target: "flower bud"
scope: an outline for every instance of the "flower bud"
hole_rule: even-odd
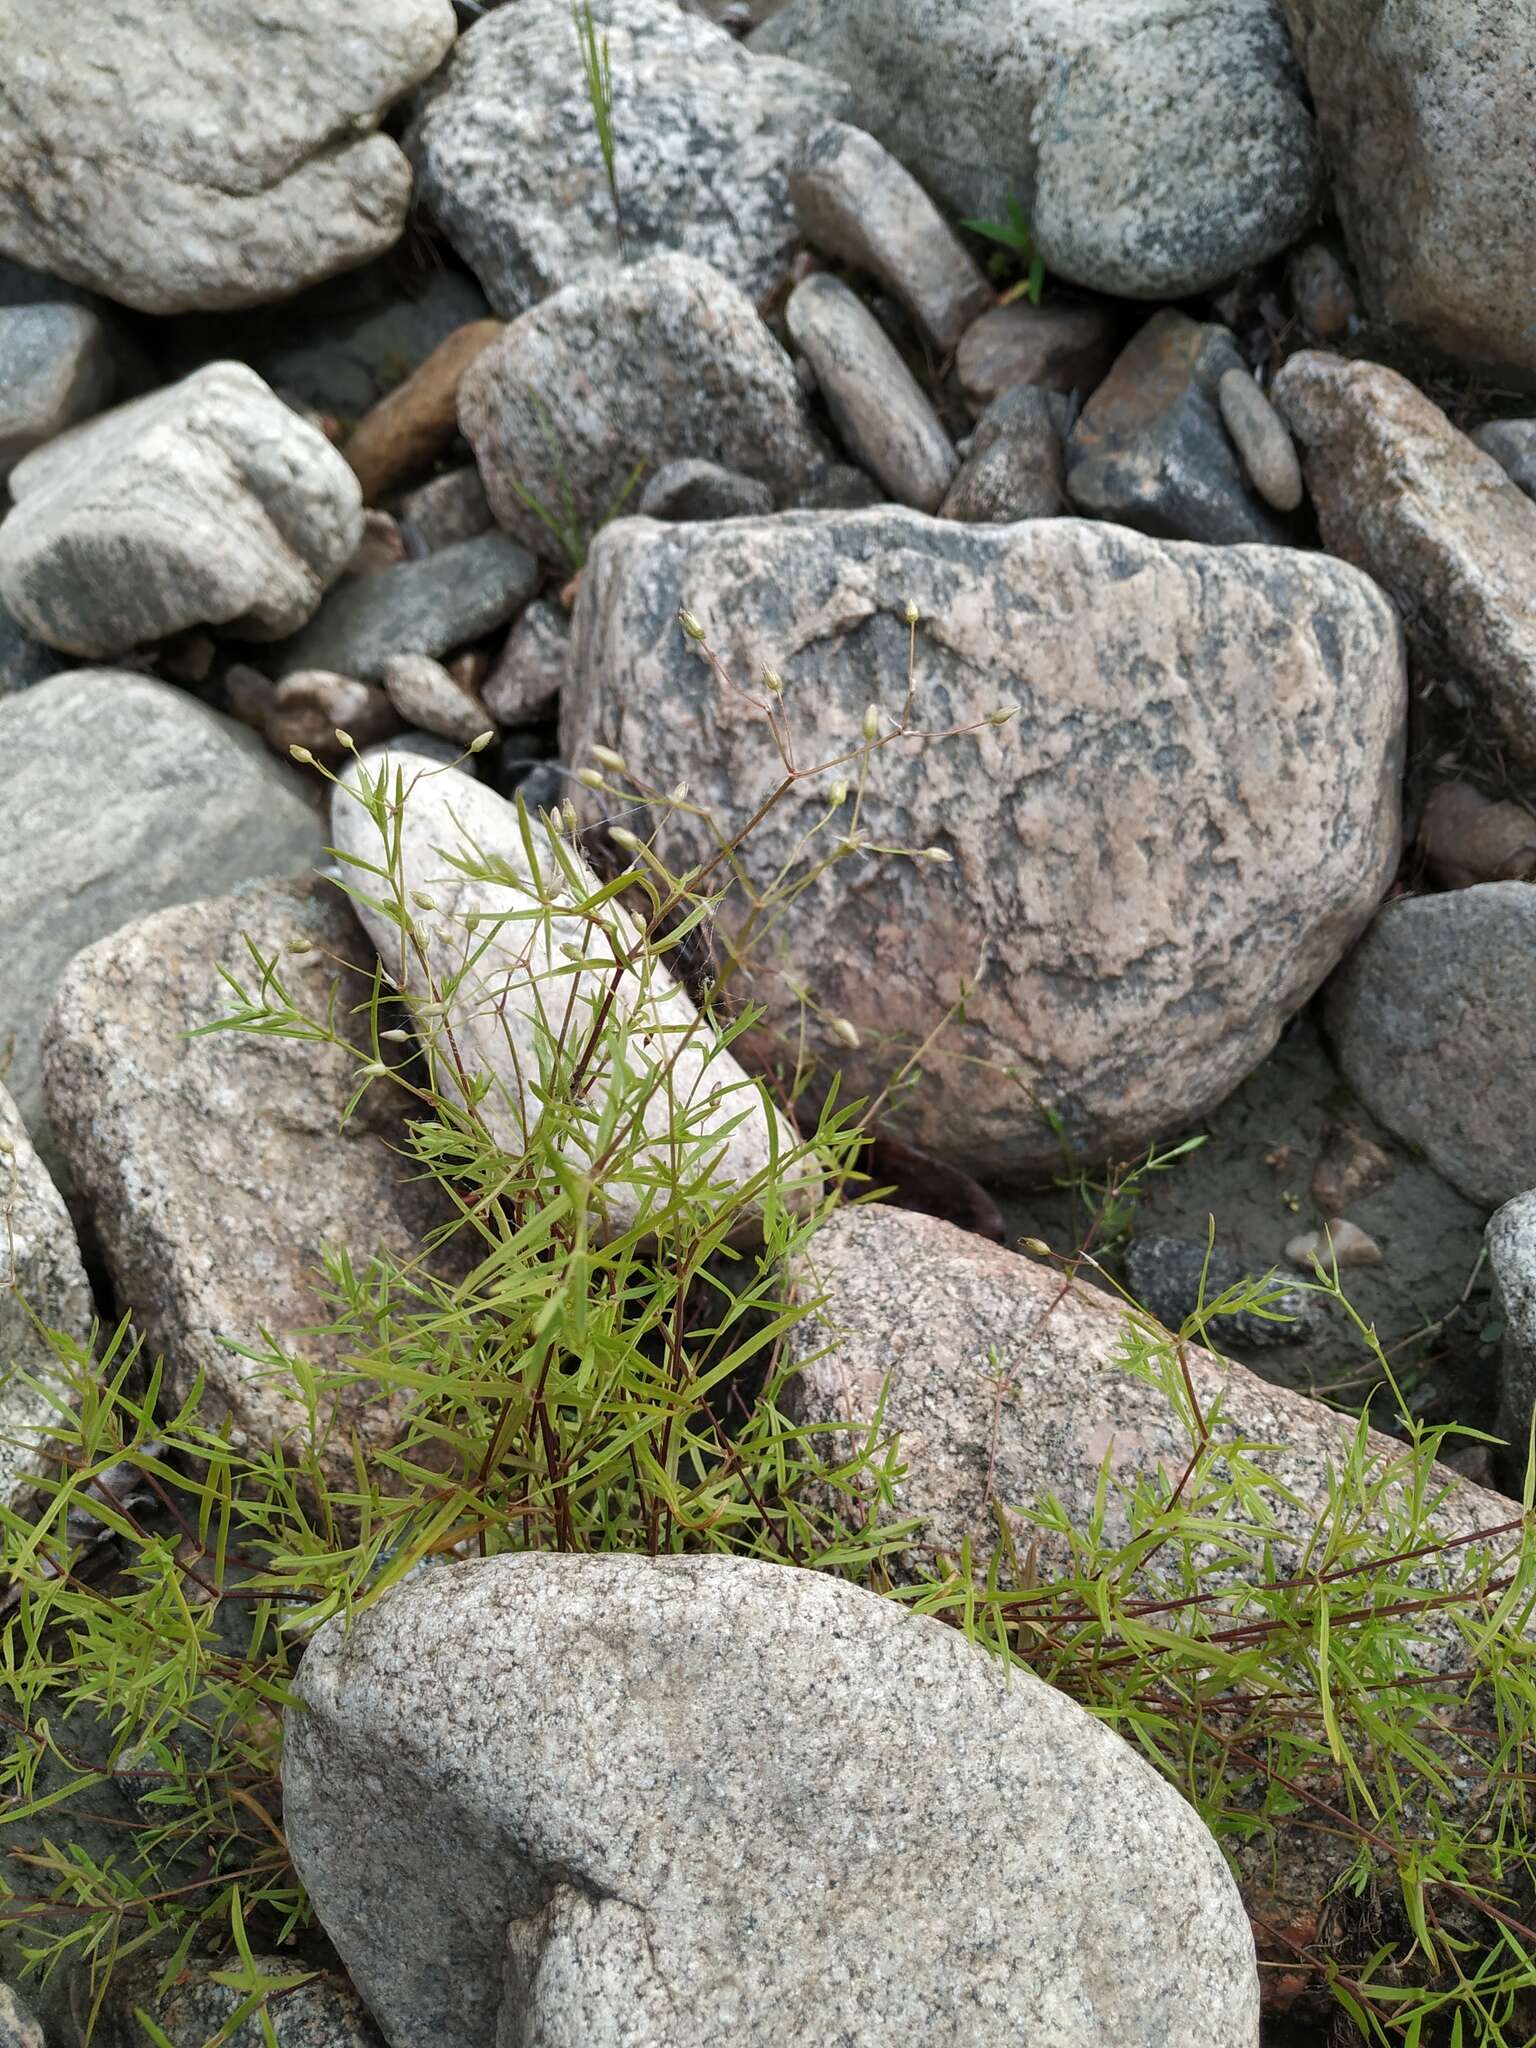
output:
[[[435,901],[425,891],[417,889],[411,892],[411,901],[415,907],[426,912],[433,912],[436,908]]]
[[[1027,1237],[1021,1240],[1024,1249],[1037,1256],[1049,1256],[1050,1248],[1046,1242],[1037,1237]]]
[[[334,737],[343,750],[348,752],[355,751],[355,744],[351,734],[339,727],[334,729]]]
[[[829,793],[829,802],[833,808],[840,808],[846,801],[849,793],[847,781],[838,778],[831,786]]]
[[[313,765],[315,760],[313,753],[306,747],[293,743],[289,748],[291,758],[302,765]]]
[[[910,626],[916,625],[920,618],[920,612],[915,602],[909,598],[906,603],[903,616],[905,622]]]
[[[849,1019],[840,1016],[830,1019],[830,1029],[836,1037],[851,1049],[858,1049],[861,1042],[856,1028]]]
[[[410,1035],[406,1030],[398,1028],[391,1028],[379,1032],[380,1041],[397,1044],[408,1042]]]
[[[606,787],[602,774],[597,769],[583,769],[576,771],[575,778],[579,784],[587,788],[600,791]]]
[[[563,820],[567,831],[573,834],[578,830],[579,819],[574,805],[570,798],[565,798],[562,803],[559,814]]]
[[[702,641],[705,636],[704,627],[695,615],[686,608],[680,608],[678,614],[679,623],[687,636],[696,641]]]
[[[778,697],[782,695],[784,684],[781,675],[772,666],[764,666],[761,679],[763,687],[773,696]]]
[[[492,744],[496,736],[494,730],[486,730],[471,741],[468,750],[469,754],[478,754],[482,752]]]
[[[626,828],[614,826],[609,828],[609,837],[624,850],[636,852],[643,850],[643,842],[636,834]]]
[[[359,1067],[356,1071],[356,1078],[363,1080],[368,1080],[385,1077],[391,1071],[385,1063],[377,1061],[370,1061]]]
[[[681,805],[686,801],[689,790],[689,786],[686,780],[677,783],[669,794],[668,801],[674,805]]]
[[[287,950],[290,955],[301,955],[306,954],[314,950],[314,942],[307,938],[301,937],[288,942]]]
[[[863,720],[863,736],[866,741],[875,741],[879,734],[879,710],[875,704],[870,704],[866,710]]]
[[[946,850],[937,846],[930,846],[921,850],[918,857],[929,863],[940,865],[948,865],[953,864],[953,856]]]
[[[618,774],[624,775],[628,773],[627,763],[619,753],[602,745],[594,745],[591,749],[592,759],[602,768]]]
[[[986,722],[994,726],[1001,727],[1010,722],[1017,715],[1018,705],[1001,705],[988,713]]]

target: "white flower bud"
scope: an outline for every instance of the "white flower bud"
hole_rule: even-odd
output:
[[[411,892],[411,901],[419,909],[426,912],[433,912],[436,908],[435,900],[424,891],[418,889]]]
[[[398,1028],[393,1028],[380,1031],[379,1036],[381,1041],[396,1044],[408,1042],[410,1035],[406,1030]]]
[[[469,754],[478,754],[482,752],[492,744],[496,736],[494,730],[486,730],[471,741],[468,750]]]
[[[381,1061],[371,1061],[364,1064],[357,1069],[356,1078],[363,1080],[370,1080],[387,1076],[390,1071],[389,1067]]]
[[[763,686],[771,695],[778,697],[782,695],[784,684],[781,676],[772,666],[765,666],[762,672],[761,680]]]
[[[861,1043],[859,1035],[854,1025],[849,1019],[840,1016],[830,1019],[830,1029],[836,1037],[851,1049],[858,1049]]]
[[[674,805],[681,805],[686,801],[689,790],[689,785],[686,780],[677,783],[669,794],[668,801]]]
[[[946,850],[937,846],[930,846],[921,850],[918,857],[927,862],[939,865],[948,865],[953,864],[953,856]]]
[[[576,771],[575,778],[579,784],[587,788],[600,791],[607,787],[602,775],[597,769],[583,769]]]
[[[609,827],[609,835],[613,841],[623,849],[634,852],[642,850],[643,842],[636,834],[624,827]]]
[[[289,748],[290,758],[303,765],[312,765],[315,760],[313,753],[306,747],[293,743]]]
[[[920,612],[915,602],[909,598],[906,603],[903,616],[905,622],[910,626],[917,624],[920,618]]]
[[[829,793],[829,802],[833,808],[839,808],[846,802],[849,791],[847,781],[838,778],[831,786]]]
[[[863,736],[866,741],[875,741],[879,734],[879,711],[877,705],[871,704],[866,710],[863,720]]]
[[[351,734],[341,728],[334,728],[334,735],[339,745],[346,751],[355,751],[355,744]]]
[[[591,750],[594,761],[601,767],[614,773],[627,775],[629,771],[625,760],[619,753],[604,746],[594,745]]]

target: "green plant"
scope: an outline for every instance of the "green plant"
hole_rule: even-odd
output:
[[[990,266],[994,280],[1006,277],[1011,269],[1020,269],[1024,273],[1004,290],[1000,303],[1009,304],[1024,296],[1037,306],[1041,301],[1045,277],[1044,263],[1036,248],[1030,223],[1017,198],[1009,197],[1003,220],[978,218],[962,220],[963,226],[997,245]]]
[[[613,115],[613,92],[608,34],[603,33],[600,42],[592,16],[590,0],[581,0],[581,5],[573,6],[572,15],[581,53],[584,76],[596,134],[611,198],[620,255],[627,256],[624,222],[617,179]]]
[[[508,477],[509,486],[520,503],[541,523],[561,547],[573,574],[583,567],[594,534],[619,515],[644,470],[644,460],[637,461],[613,499],[589,529],[583,527],[564,456],[547,406],[532,386],[525,389],[561,492],[562,505],[558,511],[550,508],[534,490],[517,477]]]

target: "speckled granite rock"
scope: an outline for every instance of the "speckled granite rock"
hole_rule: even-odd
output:
[[[284,1751],[285,1820],[296,1863],[326,1928],[391,2039],[475,2048],[522,2039],[553,2048],[615,2048],[640,2038],[686,2048],[733,2038],[749,2048],[834,2039],[850,2048],[957,2048],[981,2039],[1049,2042],[1060,2048],[1254,2048],[1259,1998],[1249,1928],[1219,1851],[1177,1793],[1101,1724],[1024,1672],[1007,1673],[957,1632],[830,1577],[743,1559],[526,1556],[449,1567],[398,1589],[346,1632],[331,1624],[307,1649]]]
[[[1390,369],[1321,352],[1302,352],[1290,358],[1273,383],[1272,396],[1301,446],[1306,477],[1327,548],[1364,569],[1395,597],[1426,654],[1459,674],[1512,753],[1529,766],[1536,761],[1536,507],[1492,456],[1473,445],[1414,384]]]
[[[1536,1402],[1536,1189],[1507,1201],[1489,1221],[1485,1241],[1498,1304],[1504,1316],[1500,1369],[1499,1429],[1508,1444],[1506,1474],[1516,1487],[1523,1481]]]
[[[1536,1187],[1536,1094],[1530,1082],[1536,1067],[1536,889],[1519,881],[1484,883],[1441,895],[1397,899],[1385,905],[1330,987],[1324,1014],[1341,1070],[1374,1115],[1395,1134],[1421,1147],[1429,1162],[1469,1198],[1492,1206]]]
[[[570,620],[562,608],[553,601],[538,598],[515,622],[481,692],[498,723],[507,726],[553,716],[567,676],[570,650]]]
[[[1536,368],[1536,307],[1531,282],[1536,263],[1536,158],[1530,146],[1534,26],[1527,3],[1490,7],[1485,0],[1394,0],[1389,17],[1357,0],[1280,0],[1316,104],[1334,201],[1345,228],[1368,306],[1377,316],[1469,361]]]
[[[967,0],[795,0],[751,37],[750,48],[818,65],[853,88],[853,120],[874,134],[957,217],[1005,218],[1009,199],[1024,202],[1052,272],[1104,290],[1133,297],[1180,297],[1284,248],[1306,224],[1318,191],[1318,154],[1301,80],[1274,0]],[[1148,138],[1156,136],[1157,176],[1146,176]]]
[[[672,248],[709,263],[755,299],[786,280],[798,232],[785,183],[786,168],[811,124],[846,113],[852,96],[842,84],[805,66],[750,58],[720,27],[682,13],[672,0],[593,0],[591,15],[600,42],[607,42],[614,104],[612,122],[624,239],[622,253],[568,0],[518,0],[475,23],[426,93],[406,144],[418,168],[418,192],[504,317],[522,314],[565,285],[622,268],[623,259]]]
[[[174,2048],[201,2048],[217,2038],[220,2048],[266,2048],[262,2016],[254,2013],[231,2033],[220,2033],[249,1994],[214,1979],[214,1965],[193,1961],[170,1991],[157,1997],[160,1965],[135,1970],[131,1965],[115,1980],[108,2004],[109,2038],[105,2048],[143,2048],[147,2037],[131,2008],[144,2008]],[[265,2010],[279,2048],[385,2048],[385,2042],[359,1996],[339,1972],[321,1973],[308,1983],[271,1996]],[[255,1955],[256,1971],[276,1979],[306,1967],[298,1957]]]
[[[1536,419],[1496,420],[1475,429],[1470,437],[1475,445],[1493,457],[1528,498],[1536,499]]]
[[[966,456],[939,508],[940,517],[965,521],[1011,523],[1020,519],[1057,516],[1066,511],[1064,437],[1068,416],[1067,401],[1058,393],[1020,385],[1005,391],[978,419]]]
[[[24,1384],[22,1377],[47,1379],[54,1360],[31,1319],[84,1345],[89,1341],[94,1307],[73,1227],[64,1204],[34,1148],[12,1097],[0,1086],[0,1503],[13,1512],[25,1505],[37,1459],[30,1445],[50,1424],[56,1412],[46,1395]]]
[[[196,625],[219,625],[250,639],[277,639],[303,625],[353,555],[364,529],[358,480],[322,434],[281,401],[243,363],[212,363],[184,380],[82,424],[23,458],[10,477],[16,508],[0,527],[0,595],[22,626],[46,643],[92,659],[110,657]]]
[[[322,829],[294,768],[274,760],[251,732],[204,707],[185,691],[125,670],[72,670],[0,700],[0,762],[4,762],[5,800],[0,806],[0,1044],[15,1037],[7,1082],[50,1169],[58,1164],[42,1112],[39,1032],[60,976],[76,952],[137,916],[215,890],[228,890],[255,876],[304,871],[319,856]]]
[[[6,1984],[0,1984],[0,2043],[5,2048],[47,2048],[42,2024],[16,1991]]]
[[[476,359],[460,385],[460,416],[499,525],[546,559],[569,570],[569,547],[532,503],[585,536],[612,513],[655,467],[685,457],[700,457],[771,485],[781,503],[823,468],[827,451],[813,428],[792,364],[743,293],[695,256],[662,253],[612,276],[570,286],[509,326],[504,336]]]
[[[955,742],[888,747],[874,762],[860,820],[872,843],[948,851],[949,867],[867,855],[836,865],[799,896],[778,927],[783,972],[764,959],[752,981],[770,1033],[801,1028],[794,981],[811,988],[807,1051],[842,1068],[847,1093],[874,1093],[941,1021],[963,976],[975,984],[965,1014],[934,1045],[902,1135],[981,1174],[1007,1177],[1060,1170],[1053,1111],[1074,1150],[1128,1158],[1157,1132],[1184,1127],[1237,1086],[1366,923],[1395,866],[1405,683],[1392,609],[1365,577],[1316,553],[1171,545],[1077,519],[972,527],[893,509],[684,528],[626,520],[600,534],[582,581],[562,721],[561,758],[584,761],[595,742],[615,747],[653,787],[689,780],[693,799],[740,826],[777,783],[779,756],[751,705],[721,689],[676,622],[683,603],[701,618],[734,677],[780,671],[789,728],[805,767],[857,746],[868,704],[899,712],[906,682],[909,599],[919,611],[914,699],[918,724],[967,725],[1013,699],[1016,720]],[[746,868],[761,881],[789,859],[846,768],[806,777],[745,847]],[[676,813],[659,828],[664,857],[687,864],[715,841]],[[823,1012],[850,1019],[864,1041],[856,1051],[839,1041]]]
[[[0,309],[0,483],[24,455],[100,408],[110,394],[114,373],[106,332],[100,319],[88,308],[67,304],[47,304]]]
[[[236,1441],[252,1447],[281,1442],[304,1412],[298,1392],[230,1349],[231,1344],[261,1351],[263,1329],[321,1363],[335,1358],[335,1340],[299,1333],[330,1320],[320,1295],[322,1253],[335,1247],[364,1263],[380,1246],[407,1257],[443,1214],[422,1182],[401,1169],[402,1099],[375,1087],[342,1130],[357,1063],[337,1048],[272,1036],[188,1034],[230,1011],[232,996],[216,971],[223,962],[238,976],[251,972],[245,937],[281,961],[285,985],[323,1016],[330,987],[344,969],[371,970],[373,955],[335,884],[315,879],[259,885],[240,895],[180,905],[128,925],[79,954],[63,977],[49,1023],[43,1064],[53,1125],[95,1222],[120,1301],[131,1304],[147,1348],[164,1355],[168,1399],[185,1397],[198,1373],[206,1378],[204,1421],[228,1418]],[[340,1476],[352,1472],[351,1429],[375,1447],[387,1439],[395,1410],[390,1401],[351,1392],[327,1455]],[[337,1015],[348,1030],[345,996]]]
[[[150,313],[245,305],[280,297],[378,254],[399,239],[410,198],[410,171],[397,146],[375,131],[390,103],[433,70],[452,42],[456,21],[445,0],[271,0],[259,11],[201,0],[118,0],[105,12],[91,0],[0,0],[0,44],[7,53],[8,123],[0,139],[0,250]]]

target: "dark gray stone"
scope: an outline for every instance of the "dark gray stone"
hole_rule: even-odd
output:
[[[1523,1479],[1533,1415],[1536,1410],[1536,1193],[1534,1189],[1510,1200],[1497,1211],[1488,1224],[1485,1241],[1498,1306],[1504,1317],[1500,1367],[1499,1429],[1507,1444],[1505,1471],[1512,1484]]]
[[[851,464],[838,463],[830,466],[797,496],[796,508],[805,510],[850,511],[869,509],[889,502],[880,485],[863,470]]]
[[[773,493],[767,484],[708,461],[694,458],[664,464],[646,484],[637,509],[642,515],[670,521],[718,520],[765,513],[773,509]]]
[[[27,688],[49,676],[80,665],[75,657],[58,652],[30,636],[1,604],[0,607],[0,696]]]
[[[212,1971],[243,1968],[237,1955],[216,1963],[194,1959],[166,1994],[157,1996],[160,1965],[128,1966],[109,1994],[108,2048],[144,2048],[148,2037],[134,2015],[135,2006],[144,2009],[175,2048],[201,2048],[217,2037],[221,2048],[264,2048],[267,2038],[259,2012],[229,2033],[222,2030],[250,1993],[215,1981]],[[265,2009],[279,2048],[385,2048],[385,2042],[360,1998],[341,1972],[332,1970],[310,1982],[273,1996]],[[293,1975],[307,1966],[300,1957],[255,1955],[257,1973],[276,1978]]]
[[[1510,880],[1387,903],[1329,988],[1325,1016],[1340,1067],[1371,1112],[1395,1134],[1421,1147],[1431,1164],[1472,1200],[1492,1207],[1536,1186],[1536,887]]]
[[[1536,419],[1493,421],[1474,430],[1470,436],[1475,445],[1494,458],[1523,492],[1532,499],[1536,499]]]
[[[786,281],[798,234],[785,182],[786,167],[810,125],[846,113],[852,96],[842,84],[803,66],[751,58],[720,27],[682,13],[673,0],[593,0],[591,15],[599,40],[607,43],[614,103],[612,119],[623,246],[597,137],[569,0],[518,0],[489,14],[461,38],[453,55],[424,93],[406,144],[418,167],[418,194],[481,281],[496,313],[514,318],[561,288],[661,250],[677,250],[709,263],[756,300]]]
[[[1220,415],[1218,389],[1224,372],[1245,367],[1230,332],[1223,327],[1198,323],[1169,309],[1154,316],[1124,350],[1088,402],[1068,439],[1066,491],[1078,510],[1162,538],[1222,543],[1285,542],[1288,531],[1252,489]]]
[[[427,552],[435,552],[488,531],[494,524],[482,481],[473,465],[445,473],[405,494],[399,502],[399,520],[418,536]]]
[[[564,609],[552,600],[541,598],[529,605],[514,625],[481,691],[485,702],[499,724],[509,726],[555,715],[568,671],[570,648],[570,620]]]
[[[406,563],[372,576],[342,581],[302,632],[266,653],[278,675],[304,669],[328,670],[367,681],[381,681],[386,663],[398,654],[444,655],[508,622],[536,592],[541,575],[533,557],[503,533],[491,533],[445,548],[421,561]]]
[[[964,461],[939,509],[941,517],[970,522],[1001,522],[1055,516],[1065,512],[1064,438],[1068,423],[1068,402],[1059,394],[1020,385],[1004,393],[980,416]]]
[[[1135,1236],[1125,1253],[1125,1278],[1132,1297],[1175,1334],[1202,1305],[1207,1307],[1229,1289],[1263,1278],[1219,1246],[1208,1252],[1205,1242],[1155,1234]],[[1305,1343],[1314,1333],[1309,1298],[1299,1290],[1287,1289],[1270,1303],[1278,1320],[1245,1309],[1208,1322],[1199,1341],[1221,1353],[1227,1339],[1239,1347],[1253,1349]]]
[[[104,326],[92,311],[70,303],[0,309],[0,482],[21,457],[103,406],[110,395],[114,374]]]

